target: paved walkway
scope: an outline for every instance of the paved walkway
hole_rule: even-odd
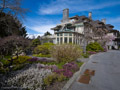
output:
[[[80,72],[81,76],[86,69],[90,69],[95,70],[95,76],[92,77],[90,83],[88,84],[83,84],[78,82],[78,80],[80,76],[77,79],[71,86],[69,89],[70,90],[120,90],[120,51],[107,51],[109,52],[101,53],[97,54],[92,56],[90,59],[85,65],[82,69],[81,74]],[[97,63],[92,63],[95,62]]]

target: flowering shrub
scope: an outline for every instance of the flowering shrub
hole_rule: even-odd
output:
[[[107,53],[107,46],[105,46],[103,48],[105,53],[106,51]]]
[[[115,40],[116,37],[114,37],[116,36],[111,33],[110,33],[108,34],[105,36],[104,35],[104,40],[105,38],[106,42],[110,42],[114,40]]]
[[[30,90],[42,90],[42,86],[44,83],[43,84],[43,79],[50,74],[52,74],[51,70],[47,69],[43,69],[33,68],[29,68],[29,69],[22,72],[18,74],[14,77],[10,78],[9,79],[5,81],[8,86],[13,86],[27,88]]]
[[[55,74],[60,74],[58,75],[62,74],[66,77],[68,78],[72,77],[73,74],[72,71],[65,69],[60,69],[53,71],[57,73]]]
[[[63,64],[63,69],[73,71],[74,72],[78,70],[79,69],[77,64],[73,63],[75,62],[72,62],[68,63],[64,65]]]
[[[73,72],[69,70],[65,69],[63,73],[63,75],[69,78],[73,76]]]
[[[56,59],[56,61],[60,63],[61,62],[69,62],[77,60],[76,59],[81,57],[82,53],[82,49],[79,47],[81,46],[69,44],[65,44],[63,45],[56,45],[51,48],[51,56]]]
[[[63,69],[57,69],[53,71],[56,72],[58,74],[62,74],[67,77],[70,78],[68,77],[72,77],[73,73],[79,69],[78,65],[72,62],[70,63],[65,63],[67,64],[63,65]]]

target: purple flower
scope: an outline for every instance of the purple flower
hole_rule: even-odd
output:
[[[105,46],[103,48],[105,53],[106,51],[107,53],[107,46]]]
[[[73,76],[73,73],[69,70],[65,70],[63,73],[63,75],[69,78]]]
[[[38,60],[38,58],[34,57],[30,59],[28,59],[28,61],[33,62],[39,61]]]
[[[60,74],[64,72],[66,70],[64,69],[58,69],[53,71],[56,72],[58,74]]]
[[[89,54],[96,54],[96,52],[92,51],[88,51]]]
[[[79,69],[78,65],[73,62],[69,63],[68,63],[64,65],[63,64],[63,69],[72,71],[73,72],[77,71]]]
[[[59,68],[55,65],[52,65],[51,68],[53,71],[57,70]]]

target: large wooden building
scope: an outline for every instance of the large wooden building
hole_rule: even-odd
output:
[[[85,30],[89,31],[89,34],[93,33],[92,32],[91,24],[89,23],[88,23],[91,19],[91,13],[89,13],[89,18],[85,16],[78,16],[70,17],[69,19],[69,9],[64,9],[63,12],[63,19],[61,20],[61,24],[59,24],[55,27],[51,29],[54,30],[54,34],[56,35],[56,42],[57,44],[72,43],[82,45],[84,42],[84,38]]]
[[[109,33],[113,30],[113,27],[109,26],[109,24],[106,24],[106,19],[102,19],[101,21],[97,20],[93,20],[92,17],[92,12],[89,12],[88,17],[84,16],[78,16],[78,15],[71,17],[69,17],[69,9],[64,9],[63,12],[63,19],[61,20],[61,24],[56,25],[56,27],[50,29],[54,30],[55,41],[54,39],[55,44],[57,44],[72,43],[77,44],[82,46],[86,46],[86,45],[91,42],[95,42],[96,41],[101,43],[101,45],[105,45],[105,43],[103,39],[103,37]],[[110,29],[111,27],[111,31]]]

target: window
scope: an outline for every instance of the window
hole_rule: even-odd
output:
[[[62,36],[60,39],[60,43],[62,44],[63,40]]]
[[[59,33],[56,35],[59,36]]]
[[[78,44],[77,39],[76,37],[76,44]]]
[[[69,38],[69,43],[72,43],[72,38]]]
[[[59,35],[62,36],[62,33]]]
[[[57,38],[57,43],[59,43],[59,38]]]
[[[64,43],[67,43],[67,37],[64,37]]]
[[[68,33],[64,33],[64,36],[68,36]]]
[[[69,33],[69,36],[72,36],[72,33]]]

